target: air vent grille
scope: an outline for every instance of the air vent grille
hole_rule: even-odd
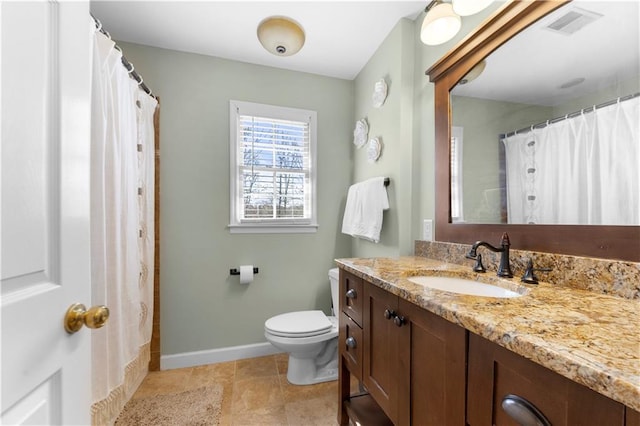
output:
[[[604,15],[576,7],[566,13],[545,27],[543,27],[555,32],[567,35],[571,35],[587,25],[602,17]]]

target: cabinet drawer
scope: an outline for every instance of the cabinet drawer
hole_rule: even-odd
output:
[[[503,402],[506,397],[509,403],[523,407],[523,399],[528,412],[538,410],[553,426],[572,425],[622,425],[624,421],[624,409],[623,405],[587,388],[470,332],[469,339],[468,389],[467,423],[471,426],[493,424],[498,426],[519,424],[503,409]]]
[[[340,318],[339,335],[339,341],[340,353],[349,370],[358,380],[362,380],[362,359],[363,337],[362,330],[359,325],[354,322],[348,315],[342,313]]]
[[[340,299],[341,311],[348,315],[351,319],[361,326],[362,322],[363,292],[363,283],[362,279],[350,273],[340,269],[339,295]]]

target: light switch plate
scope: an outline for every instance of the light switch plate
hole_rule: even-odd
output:
[[[423,236],[422,240],[427,241],[433,241],[433,221],[429,219],[425,219],[424,221],[423,219]]]

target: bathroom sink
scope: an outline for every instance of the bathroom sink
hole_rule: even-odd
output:
[[[494,285],[488,284],[466,279],[451,277],[427,276],[408,277],[408,281],[433,289],[466,295],[490,297],[503,298],[515,298],[523,295],[511,290]]]

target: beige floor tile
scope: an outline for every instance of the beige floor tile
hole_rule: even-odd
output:
[[[241,380],[249,378],[255,378],[269,376],[277,376],[278,372],[274,355],[261,357],[239,360],[236,361],[235,376],[235,380]]]
[[[335,426],[337,413],[337,381],[304,386],[291,385],[286,378],[288,353],[269,356],[174,370],[169,370],[149,373],[133,398],[180,392],[213,384],[221,384],[223,388],[220,425],[227,426],[235,425],[248,426],[291,426],[322,425]]]
[[[271,406],[253,410],[246,411],[242,413],[232,415],[231,424],[235,426],[285,426],[288,424],[285,409],[283,405]]]
[[[278,374],[286,374],[287,372],[289,355],[286,353],[280,353],[282,354],[278,354],[274,355],[276,363]]]
[[[184,391],[192,372],[192,368],[185,368],[181,369],[170,370],[154,372],[150,372],[145,378],[132,398],[140,398],[150,396],[166,394],[177,393]]]
[[[285,404],[285,410],[287,417],[288,425],[292,426],[296,425],[315,426],[337,426],[337,398],[325,396],[323,397],[298,401]]]
[[[278,376],[272,376],[270,377],[261,377],[252,379],[238,380],[234,382],[231,408],[234,420],[237,414],[241,414],[247,411],[253,411],[270,407],[276,407],[283,406],[284,402],[281,391]]]
[[[194,367],[188,382],[187,387],[190,389],[217,383],[224,384],[229,383],[233,383],[235,376],[235,361],[233,362],[228,362],[195,367]]]
[[[221,411],[222,417],[231,416],[233,412],[232,408],[233,400],[233,393],[234,383],[230,382],[223,385],[223,397],[221,405]]]
[[[293,402],[327,396],[328,395],[335,395],[337,401],[338,386],[338,382],[337,380],[310,385],[293,385],[288,382],[285,374],[281,374],[279,377],[283,396],[285,403]]]

